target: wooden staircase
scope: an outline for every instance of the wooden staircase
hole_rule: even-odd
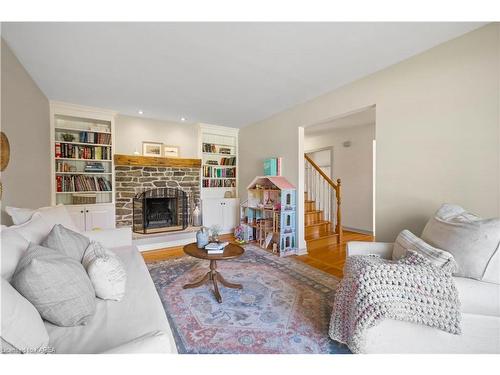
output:
[[[323,248],[340,243],[342,239],[341,215],[340,206],[341,202],[340,195],[341,180],[339,179],[335,182],[328,177],[315,162],[305,155],[306,179],[304,198],[305,214],[305,238],[308,251]],[[332,210],[332,202],[336,203]],[[333,223],[335,219],[335,226]]]
[[[316,250],[316,249],[339,243],[340,235],[332,230],[332,222],[325,220],[323,210],[316,209],[316,201],[308,199],[308,193],[305,191],[305,238],[308,250]]]

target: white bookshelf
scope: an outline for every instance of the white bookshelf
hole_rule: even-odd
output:
[[[76,224],[82,230],[115,227],[114,156],[114,122],[115,112],[111,111],[58,102],[51,102],[51,198],[53,205],[61,204],[66,205]]]
[[[224,198],[224,194],[229,190],[234,198],[237,196],[238,188],[238,133],[239,129],[212,125],[204,124],[200,124],[199,133],[199,142],[200,158],[202,159],[201,178],[201,195],[202,199],[218,198]],[[232,164],[226,165],[224,161]]]

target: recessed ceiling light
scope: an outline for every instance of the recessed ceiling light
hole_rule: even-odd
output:
[[[181,117],[181,121],[184,122],[186,121],[186,118],[185,117]]]
[[[144,112],[142,110],[139,110],[138,112],[141,116]]]

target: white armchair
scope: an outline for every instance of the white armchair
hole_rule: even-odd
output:
[[[461,277],[454,277],[461,301],[462,321],[462,335],[454,335],[426,326],[390,319],[385,319],[379,324],[366,330],[366,342],[365,349],[366,353],[500,353],[500,285]],[[356,241],[347,243],[346,250],[347,256],[376,254],[386,259],[392,259],[393,243],[362,242]]]

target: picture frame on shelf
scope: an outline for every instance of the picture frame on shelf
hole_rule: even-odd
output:
[[[143,156],[156,157],[161,157],[162,155],[162,150],[163,144],[161,143],[155,142],[143,141],[142,144],[142,152]]]
[[[163,147],[163,156],[166,157],[175,158],[179,157],[179,146],[165,145]]]

